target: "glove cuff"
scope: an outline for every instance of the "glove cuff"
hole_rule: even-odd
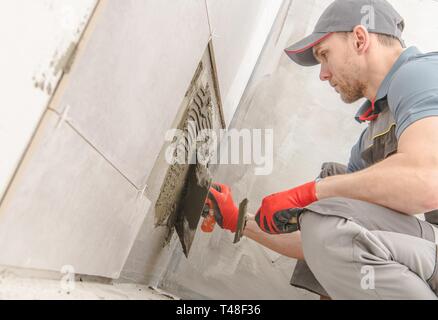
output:
[[[312,181],[301,186],[300,188],[302,192],[300,194],[299,192],[300,198],[300,202],[303,207],[307,206],[314,202],[318,201],[316,194],[316,182]]]

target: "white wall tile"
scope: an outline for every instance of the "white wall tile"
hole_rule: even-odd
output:
[[[17,0],[11,1],[5,0],[0,2],[0,37],[2,41],[2,50],[0,50],[0,90],[0,197],[1,198],[28,144],[61,76],[62,72],[58,71],[58,65],[72,44],[78,40],[85,26],[96,3],[96,0]]]
[[[140,189],[144,184],[164,142],[165,133],[171,126],[199,62],[207,46],[209,35],[209,29],[204,0],[125,0],[123,1],[105,1],[104,6],[99,15],[93,33],[71,72],[66,89],[56,107],[61,112],[66,106],[70,106],[69,118],[75,127]]]
[[[60,118],[53,111],[48,111],[24,161],[0,209],[0,264],[24,268],[60,271],[64,265],[72,265],[76,273],[117,278],[123,266],[143,220],[150,205],[150,201],[139,193],[135,188],[69,125],[65,122],[59,122]]]

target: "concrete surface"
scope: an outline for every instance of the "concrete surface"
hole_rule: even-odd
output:
[[[0,300],[178,300],[179,298],[164,292],[158,289],[143,285],[133,284],[114,284],[110,282],[106,282],[95,279],[91,280],[80,277],[70,278],[66,273],[51,277],[34,274],[32,278],[26,270],[27,275],[23,274],[22,270],[0,267]],[[74,282],[70,280],[75,278]]]

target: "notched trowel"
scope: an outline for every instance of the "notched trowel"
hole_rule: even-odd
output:
[[[212,178],[209,170],[206,166],[199,164],[195,165],[190,165],[189,171],[187,177],[187,183],[181,205],[178,209],[177,219],[175,223],[175,228],[179,237],[180,241],[182,245],[184,254],[188,257],[188,256],[196,231],[210,188],[212,182]]]
[[[239,213],[238,218],[237,227],[234,239],[234,244],[238,243],[241,240],[246,223],[247,219],[247,213],[248,199],[244,199],[239,205]]]

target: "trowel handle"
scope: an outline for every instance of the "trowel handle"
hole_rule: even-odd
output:
[[[216,223],[213,206],[210,199],[207,199],[206,201],[206,205],[204,209],[205,210],[207,210],[208,207],[208,212],[205,217],[203,221],[201,226],[201,230],[206,233],[210,233],[213,232]]]

